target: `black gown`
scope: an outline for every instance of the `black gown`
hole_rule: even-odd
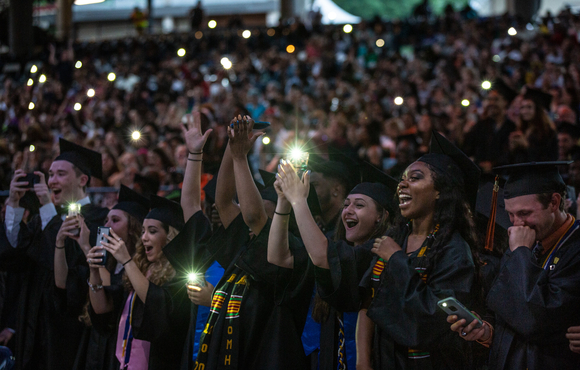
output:
[[[54,275],[54,252],[56,236],[63,221],[57,214],[49,222],[43,231],[40,216],[36,216],[27,224],[21,221],[17,247],[13,248],[8,241],[3,227],[0,233],[0,268],[5,269],[17,268],[25,274],[20,297],[17,322],[16,369],[68,369],[72,368],[84,325],[78,320],[82,307],[71,307],[65,312],[61,312],[56,306]],[[96,228],[102,224],[109,210],[88,204],[80,208],[90,231],[90,244],[96,243]],[[64,242],[68,267],[73,269],[86,264],[84,254],[75,241],[68,239]]]
[[[471,369],[470,346],[449,329],[445,314],[437,308],[436,301],[453,295],[469,307],[475,268],[469,246],[457,232],[446,245],[440,248],[435,264],[422,271],[426,257],[420,257],[421,249],[408,256],[403,251],[394,253],[378,276],[377,281],[371,280],[378,257],[374,257],[369,264],[372,240],[355,249],[347,245],[336,244],[336,251],[329,250],[329,262],[332,269],[324,271],[317,270],[317,283],[322,297],[330,298],[334,301],[346,303],[344,309],[353,309],[356,305],[360,306],[368,294],[372,298],[367,314],[375,324],[375,330],[373,350],[373,364],[375,369]],[[367,270],[359,285],[356,280],[365,261]],[[407,240],[397,241],[405,249]],[[330,272],[330,277],[318,273]]]
[[[306,358],[301,341],[301,337],[311,297],[312,290],[297,288],[302,284],[312,284],[311,279],[302,271],[281,268],[267,262],[267,244],[271,221],[270,219],[258,235],[250,241],[249,230],[240,214],[225,230],[221,228],[215,232],[208,244],[208,249],[214,254],[216,259],[225,269],[224,275],[215,289],[210,314],[205,332],[201,337],[197,368],[212,369],[293,370],[306,368]],[[298,239],[290,235],[289,244],[295,258],[307,258],[304,247]]]
[[[507,250],[502,260],[500,272],[487,297],[487,304],[496,314],[496,322],[490,357],[490,369],[531,370],[549,369],[564,370],[580,369],[580,355],[571,351],[565,335],[569,326],[580,326],[580,230],[576,230],[562,245],[555,254],[551,264],[546,271],[541,267],[548,255],[543,256],[537,262],[529,248],[521,247],[512,252]]]
[[[198,211],[189,219],[182,230],[175,239],[164,248],[163,252],[179,276],[184,277],[189,273],[193,272],[204,273],[212,262],[213,264],[214,259],[206,248],[204,243],[208,241],[212,234],[211,229],[211,224],[202,211]],[[190,302],[190,308],[188,330],[181,358],[181,370],[193,369],[193,363],[192,361],[196,330],[196,323],[198,306]]]

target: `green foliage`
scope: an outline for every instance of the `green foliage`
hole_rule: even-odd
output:
[[[369,19],[377,15],[385,19],[400,19],[408,17],[412,12],[416,5],[422,2],[422,0],[358,0],[354,1],[350,0],[334,0],[335,3],[349,13],[359,16],[365,19]],[[468,0],[430,0],[429,2],[435,14],[441,14],[446,5],[450,3],[457,9],[461,8],[470,1]]]

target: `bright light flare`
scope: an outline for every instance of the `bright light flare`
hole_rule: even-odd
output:
[[[514,27],[510,27],[508,30],[508,35],[512,36],[516,36],[517,34],[517,32],[515,28]]]
[[[249,30],[244,30],[242,33],[242,37],[246,39],[250,38],[251,36],[251,31]]]
[[[382,39],[378,39],[376,42],[376,46],[381,48],[382,47],[385,45],[385,41]]]
[[[78,69],[80,69],[82,67],[82,63],[81,61],[77,61],[75,64],[75,68]]]
[[[136,130],[135,130],[131,133],[131,137],[133,141],[137,141],[140,140],[141,136],[141,135],[140,131]]]
[[[496,63],[501,61],[501,57],[500,56],[496,54],[496,55],[493,56],[492,59],[495,63],[496,61]]]
[[[343,31],[348,34],[349,33],[351,33],[353,29],[352,25],[348,24],[345,24],[343,28]]]
[[[483,81],[481,85],[482,89],[487,90],[489,90],[492,86],[491,82],[487,80],[486,80],[484,81]]]
[[[395,104],[399,106],[403,104],[404,103],[404,99],[401,97],[399,96],[394,99],[394,104]]]
[[[77,102],[76,104],[75,102],[73,109],[76,111],[80,111],[82,107],[82,105],[81,104]]]
[[[231,68],[233,64],[232,63],[227,57],[223,57],[220,61],[220,62],[225,69],[229,69]]]
[[[31,74],[33,74],[37,72],[38,70],[37,66],[36,65],[32,65],[30,71]]]
[[[27,84],[27,86],[32,86],[34,82],[33,79],[28,79]]]
[[[34,145],[30,145],[29,147],[29,151],[32,152],[36,151],[35,150],[35,146]]]
[[[262,140],[262,142],[265,146],[266,145],[270,144],[271,141],[269,137],[265,136],[264,136]]]
[[[177,55],[180,57],[182,57],[186,55],[186,50],[183,48],[181,48],[177,50]]]
[[[95,90],[91,88],[92,89],[88,89],[87,94],[88,97],[94,97],[95,94]]]
[[[45,75],[43,73],[39,78],[39,82],[41,83],[45,83],[47,79]]]
[[[464,107],[468,107],[470,105],[470,101],[468,99],[464,99],[461,101],[461,105]]]
[[[295,49],[294,45],[288,45],[286,49],[286,50],[288,53],[292,53],[296,50]]]
[[[112,72],[110,72],[107,77],[107,79],[111,82],[115,81],[116,77],[116,74]]]
[[[217,22],[214,20],[210,20],[208,23],[208,27],[211,29],[213,29],[217,26]]]
[[[29,110],[33,110],[35,108],[35,104],[32,102],[30,102],[28,108]]]

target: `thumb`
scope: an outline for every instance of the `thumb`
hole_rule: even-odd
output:
[[[263,133],[260,133],[253,135],[251,139],[250,138],[250,143],[251,143],[253,147],[253,145],[257,139],[265,134],[265,133],[261,132]]]
[[[213,130],[214,129],[208,129],[203,135],[204,142],[207,141],[207,140],[209,136]]]

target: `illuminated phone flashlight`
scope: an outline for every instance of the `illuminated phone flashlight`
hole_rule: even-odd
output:
[[[483,81],[481,85],[482,89],[487,90],[489,90],[492,86],[491,82],[487,80],[486,80],[484,81]]]
[[[81,205],[78,203],[70,203],[68,207],[68,212],[67,219],[71,218],[76,217],[80,214]],[[69,231],[74,235],[79,235],[80,231],[80,228],[76,228]]]
[[[441,304],[443,307],[447,307],[447,303],[443,303]]]
[[[286,160],[290,162],[296,170],[299,177],[302,177],[302,174],[306,171],[309,157],[309,153],[301,150],[300,148],[292,148]]]
[[[188,274],[188,280],[187,285],[189,289],[196,291],[201,291],[202,287],[206,286],[205,285],[205,278],[203,274],[193,272]]]
[[[140,131],[136,130],[135,130],[131,133],[131,137],[133,141],[137,141],[140,140],[141,136],[141,135]]]

